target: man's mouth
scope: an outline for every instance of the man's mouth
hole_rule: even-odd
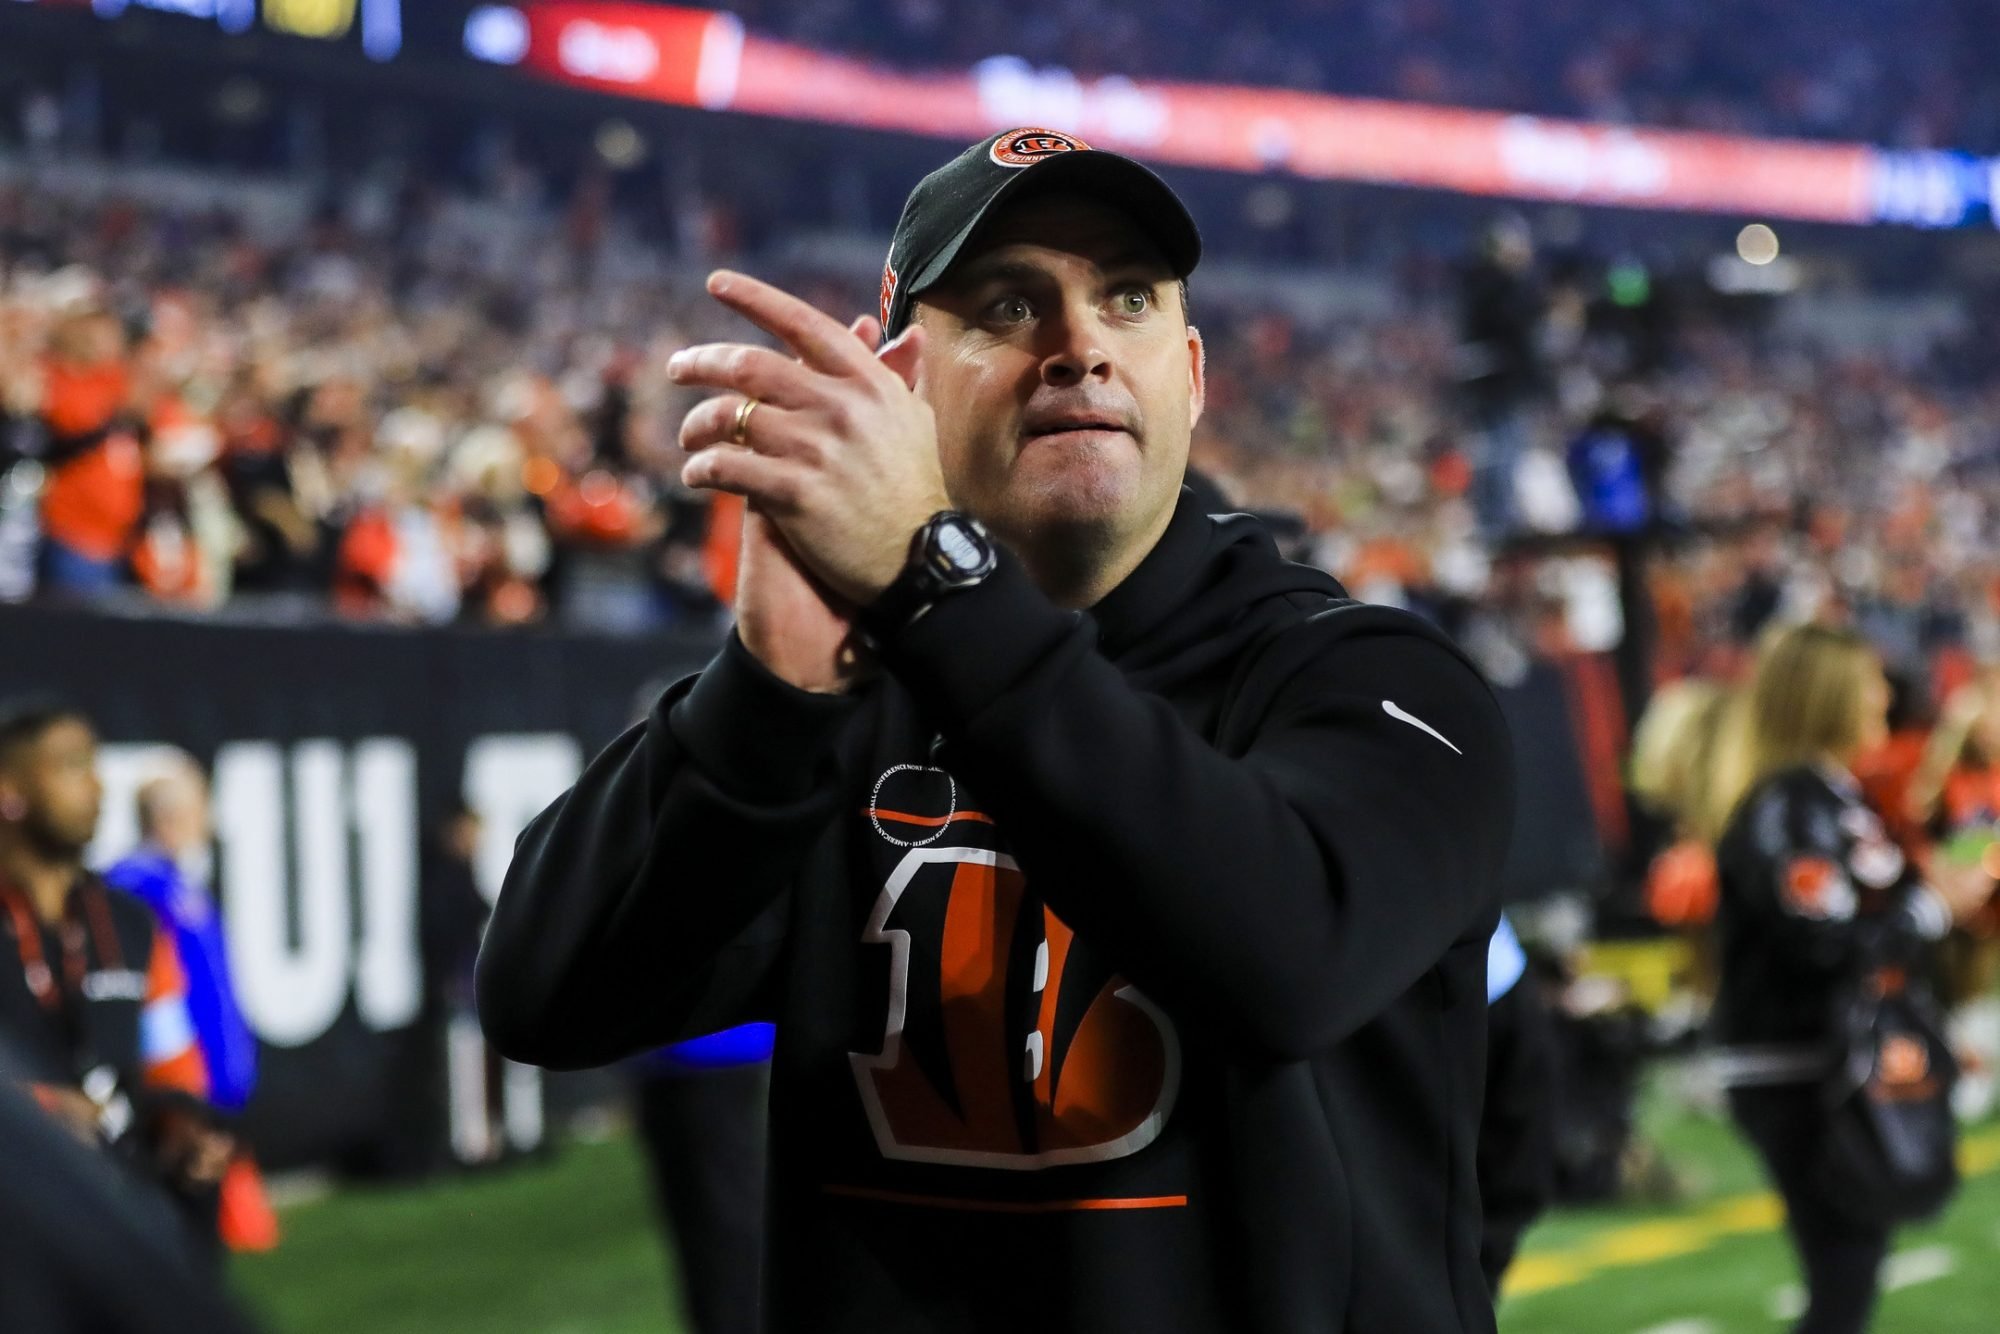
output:
[[[1045,438],[1059,435],[1110,432],[1129,433],[1129,429],[1123,422],[1109,417],[1081,416],[1041,421],[1028,425],[1024,432],[1025,438],[1034,439]]]

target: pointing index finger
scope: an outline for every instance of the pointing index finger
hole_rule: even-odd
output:
[[[873,353],[853,331],[793,294],[748,275],[720,269],[709,277],[706,288],[715,298],[785,343],[804,363],[824,373],[846,376],[871,374],[877,364]]]

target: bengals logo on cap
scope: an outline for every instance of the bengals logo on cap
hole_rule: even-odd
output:
[[[990,159],[998,165],[1013,168],[1027,167],[1045,158],[1062,153],[1088,150],[1090,146],[1077,137],[1036,127],[1027,127],[1007,132],[998,137],[989,152]]]

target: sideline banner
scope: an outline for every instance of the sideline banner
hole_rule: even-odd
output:
[[[712,638],[619,639],[557,634],[349,627],[280,627],[168,619],[133,619],[21,607],[0,607],[0,698],[47,692],[90,713],[105,740],[100,767],[106,795],[93,862],[107,864],[137,838],[133,796],[153,745],[181,746],[211,769],[218,836],[213,867],[232,971],[246,1015],[262,1046],[260,1083],[245,1126],[268,1164],[397,1160],[415,1130],[441,1130],[436,1044],[417,1028],[424,995],[417,931],[419,869],[431,830],[461,792],[485,821],[476,877],[489,898],[496,894],[519,828],[572,782],[582,763],[630,721],[643,691],[699,669],[715,648]]]

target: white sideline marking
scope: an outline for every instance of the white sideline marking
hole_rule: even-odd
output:
[[[1946,1277],[1956,1271],[1958,1263],[1955,1249],[1946,1245],[1935,1245],[1897,1253],[1888,1258],[1882,1269],[1881,1290],[1886,1293]],[[1803,1288],[1795,1283],[1778,1289],[1772,1293],[1768,1307],[1773,1320],[1796,1320],[1805,1310],[1806,1296]]]
[[[1801,1285],[1789,1284],[1772,1292],[1768,1305],[1769,1313],[1774,1320],[1793,1321],[1802,1316],[1806,1308],[1806,1293]]]
[[[267,1197],[274,1209],[283,1210],[320,1201],[333,1194],[333,1180],[329,1173],[313,1170],[298,1170],[267,1176],[265,1183]]]
[[[1409,724],[1428,734],[1462,756],[1463,751],[1429,724],[1403,709],[1391,700],[1383,699],[1383,709],[1391,717]]]
[[[1636,1334],[1718,1334],[1720,1327],[1713,1321],[1702,1318],[1687,1318],[1672,1321],[1648,1328]]]
[[[1884,1265],[1882,1287],[1885,1293],[1946,1277],[1955,1272],[1958,1264],[1955,1249],[1941,1244],[1911,1250],[1892,1255]]]

